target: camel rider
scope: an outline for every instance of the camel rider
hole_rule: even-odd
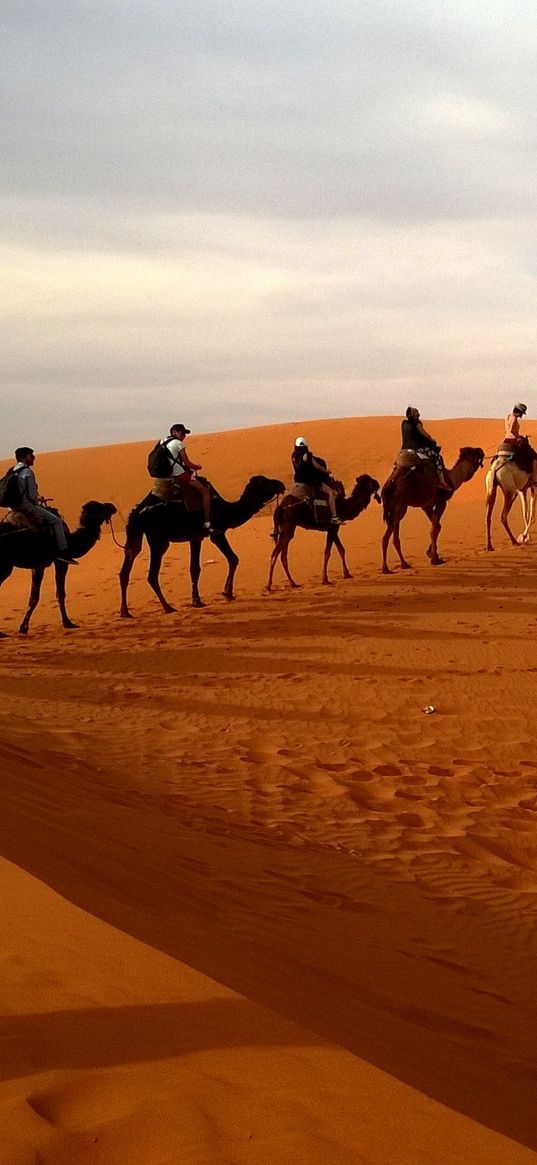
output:
[[[401,425],[402,441],[402,449],[412,450],[433,460],[438,474],[438,482],[439,488],[453,493],[453,488],[446,479],[443,459],[440,452],[440,448],[432,436],[425,430],[420,418],[419,409],[409,406]]]
[[[512,412],[507,417],[505,423],[505,433],[503,445],[512,446],[514,460],[517,461],[517,450],[524,450],[528,462],[531,455],[533,466],[532,473],[534,482],[537,483],[537,453],[532,447],[527,438],[522,436],[520,432],[520,422],[522,418],[527,412],[527,405],[522,403],[518,403],[513,406]],[[521,467],[527,470],[526,457],[521,458],[522,463]]]
[[[152,492],[163,501],[167,502],[180,500],[188,506],[188,490],[193,490],[200,498],[203,511],[204,531],[208,534],[213,532],[210,515],[210,493],[207,487],[193,476],[195,472],[200,470],[202,466],[191,461],[186,451],[185,440],[190,431],[183,423],[175,423],[170,428],[169,436],[161,440],[161,445],[165,445],[168,453],[170,464],[170,476],[163,478],[153,478]]]
[[[314,492],[317,489],[326,496],[330,512],[330,524],[335,525],[340,525],[341,521],[336,512],[336,504],[337,492],[332,486],[331,477],[325,460],[312,454],[304,437],[300,436],[296,438],[291,457],[294,473],[294,479],[295,485],[291,492],[304,500],[313,500]]]
[[[30,520],[30,524],[49,528],[54,538],[56,546],[55,560],[67,563],[71,565],[78,565],[77,560],[69,556],[67,541],[63,523],[59,515],[48,509],[38,494],[38,488],[33,468],[35,457],[34,450],[29,447],[20,447],[15,450],[15,458],[16,462],[13,473],[16,478],[20,501],[10,506],[15,512],[25,514]]]

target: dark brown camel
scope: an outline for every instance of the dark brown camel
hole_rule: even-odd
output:
[[[27,634],[32,614],[39,602],[41,586],[45,570],[53,564],[56,578],[56,595],[64,628],[74,628],[78,625],[71,621],[67,613],[65,599],[66,595],[65,584],[68,567],[66,562],[54,561],[55,549],[51,533],[13,526],[7,519],[0,523],[0,586],[10,575],[15,567],[32,570],[32,582],[28,608],[19,629],[20,634]],[[69,556],[79,559],[89,552],[99,539],[102,524],[109,522],[112,515],[117,512],[114,504],[89,501],[82,508],[78,529],[72,533],[66,528]]]
[[[297,527],[309,530],[320,530],[326,533],[322,583],[329,586],[328,565],[333,545],[337,548],[341,558],[344,579],[352,577],[347,567],[344,547],[339,536],[339,527],[326,522],[322,525],[317,524],[311,504],[287,494],[275,511],[273,535],[276,543],[271,555],[267,591],[271,592],[274,570],[280,555],[283,568],[291,586],[295,589],[299,585],[292,578],[288,564],[288,548]],[[352,493],[347,497],[339,495],[336,503],[338,516],[345,521],[351,521],[367,508],[372,497],[381,502],[378,495],[379,483],[366,473],[357,477]]]
[[[385,523],[387,527],[382,540],[382,573],[391,573],[387,564],[387,552],[391,536],[403,569],[409,569],[410,565],[403,557],[400,541],[399,526],[409,507],[423,508],[431,522],[430,543],[427,553],[433,566],[444,562],[438,555],[437,544],[441,526],[441,519],[452,494],[439,488],[436,470],[430,462],[424,460],[418,468],[395,468],[381,491]],[[481,448],[462,447],[455,465],[446,472],[454,492],[473,477],[475,473],[483,464],[484,452]]]
[[[192,604],[195,608],[204,606],[199,593],[200,562],[201,544],[204,538],[201,513],[187,510],[181,502],[163,503],[151,492],[130,514],[127,523],[124,561],[119,575],[121,591],[121,617],[131,618],[127,600],[128,585],[134,561],[141,552],[144,534],[150,547],[149,584],[157,596],[165,612],[170,613],[176,610],[166,600],[160,588],[159,576],[162,560],[171,542],[188,542],[190,546],[190,571],[192,586]],[[212,522],[216,532],[210,536],[210,541],[226,558],[229,569],[223,593],[226,599],[234,600],[233,581],[239,560],[226,538],[225,531],[242,525],[277,495],[284,492],[284,484],[278,480],[256,475],[249,480],[240,498],[234,502],[223,500],[212,487]]]

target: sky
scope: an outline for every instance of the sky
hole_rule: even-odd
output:
[[[197,432],[314,418],[403,413],[408,403],[420,408],[423,417],[503,416],[518,400],[536,417],[537,220],[536,133],[537,20],[528,0],[373,0],[285,0],[150,0],[4,0],[0,22],[3,50],[2,106],[0,342],[2,354],[0,456],[22,443],[43,450],[137,440],[164,433],[178,419]]]

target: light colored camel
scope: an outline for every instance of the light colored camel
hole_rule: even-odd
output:
[[[535,500],[537,489],[532,483],[532,473],[521,469],[512,461],[501,460],[492,464],[486,475],[486,513],[487,551],[494,550],[491,538],[491,521],[499,486],[504,496],[504,502],[501,515],[501,522],[513,545],[529,542],[529,531],[535,519]],[[508,517],[517,495],[521,498],[524,527],[522,534],[515,538],[509,526]]]

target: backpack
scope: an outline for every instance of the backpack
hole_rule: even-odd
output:
[[[12,466],[0,480],[0,507],[9,508],[15,507],[21,502],[21,495],[15,469]]]
[[[172,466],[180,461],[180,458],[173,457],[168,448],[168,442],[175,438],[168,438],[165,442],[159,441],[148,454],[147,467],[149,475],[154,478],[167,478],[171,476]]]

